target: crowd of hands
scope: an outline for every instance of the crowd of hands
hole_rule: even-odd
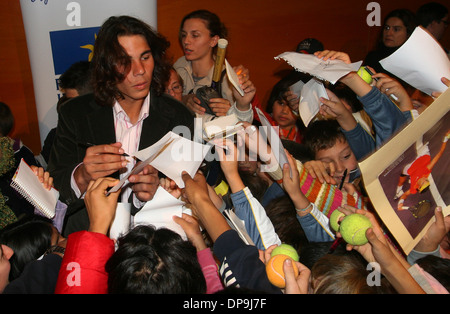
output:
[[[183,172],[182,178],[185,185],[183,189],[178,188],[174,182],[168,178],[160,179],[160,185],[175,197],[183,199],[192,211],[192,215],[183,213],[181,217],[174,215],[173,220],[182,227],[188,239],[199,252],[207,247],[201,230],[205,228],[213,242],[222,234],[231,228],[228,223],[218,209],[212,196],[214,192],[208,184],[202,172],[198,171],[193,178],[187,172]],[[361,246],[354,246],[347,244],[347,250],[356,250],[363,256],[368,263],[375,262],[380,265],[382,274],[389,280],[399,293],[425,293],[407,271],[410,266],[406,260],[389,241],[386,237],[376,217],[371,212],[346,205],[338,209],[346,215],[353,213],[359,213],[369,218],[372,224],[372,228],[368,229],[366,235],[369,242]],[[114,220],[120,190],[113,193],[106,193],[109,189],[117,184],[120,180],[109,177],[101,177],[89,183],[84,199],[90,222],[89,232],[95,232],[107,235]],[[285,294],[306,294],[311,291],[310,269],[299,262],[287,260],[283,266],[286,280]],[[445,218],[440,207],[435,210],[435,221],[415,249],[425,252],[433,252],[450,230],[450,217]],[[232,179],[239,176],[238,170],[237,157],[239,150],[234,142],[230,140],[225,140],[217,148],[222,169],[226,174],[227,178]],[[283,166],[283,187],[293,200],[302,194],[300,187],[300,181],[295,159],[286,151],[289,163]],[[51,189],[53,180],[49,173],[38,167],[32,167],[46,189]],[[260,260],[264,263],[268,263],[272,251],[277,245],[273,245],[264,251],[260,251]],[[234,189],[243,188],[243,183],[237,180],[230,182]],[[295,275],[292,263],[296,263],[300,275]],[[67,239],[62,239],[59,245],[65,246]],[[342,236],[337,232],[337,238]],[[247,132],[243,135],[249,137]],[[230,153],[235,158],[230,158]]]
[[[193,178],[186,171],[181,175],[186,188],[181,189],[176,186],[175,182],[167,178],[145,183],[151,185],[154,192],[160,185],[177,198],[182,198],[192,210],[192,215],[184,214],[180,217],[174,215],[173,220],[183,228],[189,241],[195,246],[198,251],[207,247],[200,229],[205,228],[213,242],[224,232],[231,228],[217,207],[217,196],[212,188],[208,185],[202,172],[198,171]],[[376,262],[381,266],[381,271],[399,293],[425,293],[422,289],[408,273],[409,264],[386,237],[376,217],[371,212],[346,205],[338,209],[345,214],[358,213],[368,217],[373,227],[368,229],[366,235],[369,242],[361,246],[353,246],[347,243],[347,250],[356,250],[369,262]],[[107,194],[108,190],[120,181],[107,176],[111,173],[102,172],[95,176],[88,182],[84,199],[90,222],[89,231],[107,235],[114,220],[118,200],[121,190]],[[238,179],[238,157],[239,149],[233,141],[225,139],[215,147],[219,156],[221,167],[233,191],[244,188],[243,182]],[[311,291],[310,270],[301,263],[287,260],[284,265],[286,283],[285,294],[305,294]],[[450,217],[444,217],[441,207],[435,209],[435,220],[415,249],[425,253],[434,251],[450,229]],[[373,76],[377,78],[376,86],[382,92],[397,95],[401,110],[413,110],[413,104],[409,96],[399,82],[382,73],[378,73]],[[300,188],[299,174],[295,159],[286,151],[289,163],[283,166],[283,187],[293,201],[301,197],[302,202],[306,199]],[[327,90],[330,99],[322,99],[321,114],[336,117],[350,113],[332,92]],[[238,135],[237,145],[245,145],[249,147],[261,147],[266,142],[261,140],[259,132],[256,132],[256,137],[250,136],[255,131],[249,132],[250,124],[244,122],[245,130]],[[315,54],[318,58],[336,60],[351,63],[350,57],[346,53],[326,50]],[[335,184],[329,170],[324,167],[314,168],[314,163],[307,169],[322,181]],[[50,189],[53,185],[53,178],[42,167],[31,167],[45,188]],[[264,146],[258,152],[260,159],[270,162],[274,156],[268,147]],[[277,245],[273,245],[264,251],[260,251],[260,258],[263,263],[269,262],[271,252]],[[298,100],[295,94],[287,94],[293,110],[297,110]],[[144,170],[146,174],[158,171],[148,165]],[[295,276],[292,262],[299,268],[299,275]],[[151,193],[146,192],[142,199],[151,200]],[[133,193],[140,193],[139,185],[135,185]],[[442,78],[444,84],[450,87],[450,80]],[[59,245],[65,247],[67,239],[62,239]],[[139,181],[136,177],[130,176],[130,182]],[[254,88],[249,80],[246,88]],[[91,149],[101,149],[102,144]],[[435,93],[432,97],[439,97],[440,93]],[[256,141],[258,145],[252,145],[251,141]],[[120,150],[119,144],[116,148]]]

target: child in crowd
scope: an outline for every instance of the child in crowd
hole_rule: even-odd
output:
[[[303,139],[303,134],[305,127],[302,121],[296,113],[290,108],[288,97],[293,97],[288,95],[290,90],[289,87],[304,77],[299,72],[299,75],[289,75],[280,80],[273,88],[270,94],[265,111],[262,107],[257,96],[252,104],[255,111],[254,114],[256,122],[260,120],[255,108],[257,108],[261,110],[266,118],[272,126],[277,127],[281,139],[289,140],[294,142],[301,143]]]

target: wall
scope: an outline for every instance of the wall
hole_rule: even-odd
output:
[[[197,9],[207,9],[219,15],[229,30],[229,45],[227,51],[227,58],[231,65],[241,64],[250,69],[250,77],[256,86],[259,94],[265,105],[272,86],[283,76],[284,71],[293,69],[283,61],[274,60],[274,57],[286,51],[293,51],[299,42],[308,37],[313,37],[322,41],[327,49],[342,51],[349,53],[353,61],[363,60],[365,56],[373,47],[381,27],[369,27],[366,22],[367,15],[371,13],[365,9],[370,1],[353,0],[341,1],[306,1],[292,0],[288,1],[272,0],[238,0],[218,1],[198,0],[194,1],[185,0],[181,1],[158,1],[158,30],[170,40],[172,44],[170,51],[175,59],[182,55],[182,51],[178,42],[178,30],[182,19],[185,14]],[[392,10],[398,8],[407,8],[416,11],[418,7],[428,1],[408,0],[404,1],[377,1],[381,8],[381,19]],[[450,48],[450,29],[443,41]]]
[[[2,1],[0,5],[0,40],[2,47],[0,50],[0,101],[6,103],[11,109],[15,118],[15,127],[13,132],[13,136],[21,138],[26,145],[37,155],[40,151],[41,144],[40,141],[39,130],[31,72],[26,41],[19,1],[15,0],[13,1]]]
[[[261,100],[265,103],[271,88],[282,75],[291,68],[283,61],[274,60],[275,56],[286,51],[292,51],[301,40],[308,37],[314,37],[322,41],[326,48],[348,52],[354,61],[360,61],[371,50],[381,27],[369,27],[366,22],[366,18],[369,13],[365,8],[370,1],[353,0],[341,1],[260,0],[159,0],[158,5],[158,30],[168,38],[172,44],[168,54],[175,60],[183,54],[178,43],[178,32],[180,21],[185,14],[196,9],[205,8],[218,14],[229,29],[229,44],[227,52],[227,59],[233,65],[241,64],[250,69],[251,80],[256,84]],[[16,118],[16,127],[13,135],[20,137],[35,153],[39,153],[41,145],[39,136],[31,74],[22,19],[18,0],[0,2],[0,41],[2,45],[0,52],[0,100],[10,105]],[[403,7],[415,10],[426,1],[412,0],[402,1],[379,1],[382,17],[393,9]],[[442,43],[450,48],[450,31],[447,31]]]

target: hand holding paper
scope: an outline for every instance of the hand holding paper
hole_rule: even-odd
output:
[[[286,52],[275,57],[276,60],[283,59],[296,70],[302,72],[312,75],[322,80],[326,80],[334,84],[342,77],[352,71],[357,71],[363,62],[361,61],[354,63],[348,64],[341,60],[332,60],[331,58],[323,60],[314,55],[310,55],[293,52]]]
[[[313,78],[304,85],[300,101],[299,109],[299,113],[305,125],[308,126],[311,121],[319,112],[321,104],[320,99],[321,98],[329,99],[324,85],[321,82]]]
[[[444,92],[447,88],[445,84],[441,81],[442,77],[450,78],[450,60],[438,42],[426,31],[421,27],[417,27],[406,42],[390,56],[380,61],[380,64],[388,71],[392,73],[414,87],[431,96],[433,92]]]
[[[131,172],[121,179],[119,183],[107,193],[111,193],[116,191],[126,184],[130,176],[139,173],[149,164],[176,182],[179,187],[183,188],[184,184],[181,178],[182,171],[185,171],[192,175],[197,171],[210,148],[209,146],[194,142],[180,136],[172,132],[168,132],[166,135],[153,145],[134,154],[135,157],[142,161]]]

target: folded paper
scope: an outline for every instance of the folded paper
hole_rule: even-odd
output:
[[[316,77],[321,80],[326,80],[333,84],[335,84],[338,80],[352,71],[357,71],[360,67],[363,61],[347,64],[340,60],[329,60],[325,61],[313,55],[294,52],[285,52],[275,57],[276,60],[283,59],[297,71],[309,74]]]

